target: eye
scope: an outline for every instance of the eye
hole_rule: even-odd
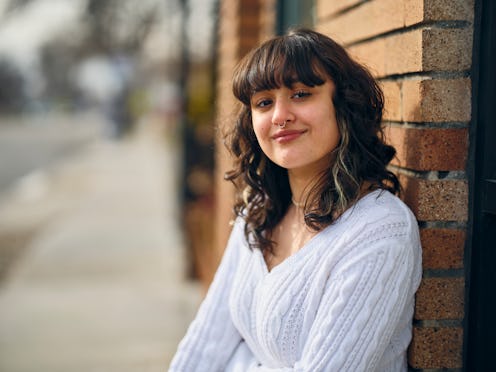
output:
[[[255,102],[254,106],[259,108],[263,108],[271,104],[272,102],[272,100],[270,99],[260,99],[256,101]]]
[[[303,90],[298,90],[293,94],[293,98],[300,99],[310,96],[311,94],[310,92]]]

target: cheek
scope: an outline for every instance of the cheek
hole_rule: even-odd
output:
[[[329,151],[333,151],[339,144],[341,140],[341,136],[339,127],[334,117],[330,117],[327,126],[322,126],[319,134],[320,138],[325,138],[325,143],[321,144]]]
[[[270,124],[265,123],[264,121],[258,120],[254,118],[252,121],[253,129],[257,138],[258,142],[262,142],[267,139],[268,134],[269,136],[270,130]]]

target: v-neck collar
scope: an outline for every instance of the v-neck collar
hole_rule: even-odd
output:
[[[257,253],[259,261],[262,266],[263,271],[264,275],[269,275],[284,269],[284,267],[289,266],[297,259],[300,259],[304,257],[312,251],[311,246],[317,243],[321,238],[325,231],[326,231],[334,225],[329,225],[315,235],[305,243],[303,244],[301,248],[287,257],[269,270],[261,250],[257,249]]]
[[[266,276],[278,271],[283,270],[286,266],[290,266],[295,259],[300,259],[312,252],[311,246],[318,244],[319,241],[322,240],[324,235],[327,235],[328,230],[330,230],[338,226],[341,220],[348,218],[349,214],[360,204],[365,200],[375,195],[377,198],[383,190],[377,189],[367,194],[361,198],[353,205],[349,208],[332,224],[319,231],[311,238],[307,242],[303,244],[301,248],[287,257],[269,270],[261,250],[256,248],[256,253],[261,266],[263,274]]]

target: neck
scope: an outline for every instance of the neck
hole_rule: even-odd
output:
[[[327,157],[325,157],[320,160],[302,167],[296,168],[288,169],[289,184],[292,192],[292,197],[296,203],[304,203],[310,189],[318,180],[322,174],[323,171],[328,168],[331,161],[332,153]]]
[[[293,205],[300,209],[304,207],[305,203],[304,201],[298,202],[293,198],[295,197],[292,197],[291,200]]]
[[[318,174],[312,173],[302,172],[298,172],[293,170],[289,170],[288,173],[289,183],[292,195],[292,203],[296,206],[300,208],[304,206],[305,200],[310,189],[313,183],[317,181]]]

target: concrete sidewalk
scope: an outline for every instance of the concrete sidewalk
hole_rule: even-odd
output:
[[[144,128],[131,138],[120,142],[96,141],[77,154],[50,168],[36,172],[27,177],[0,202],[0,232],[26,236],[26,249],[4,279],[0,291],[0,372],[18,372],[165,371],[179,341],[196,311],[201,295],[199,285],[184,280],[185,254],[180,228],[177,182],[178,152],[172,143],[165,143],[161,132]]]

